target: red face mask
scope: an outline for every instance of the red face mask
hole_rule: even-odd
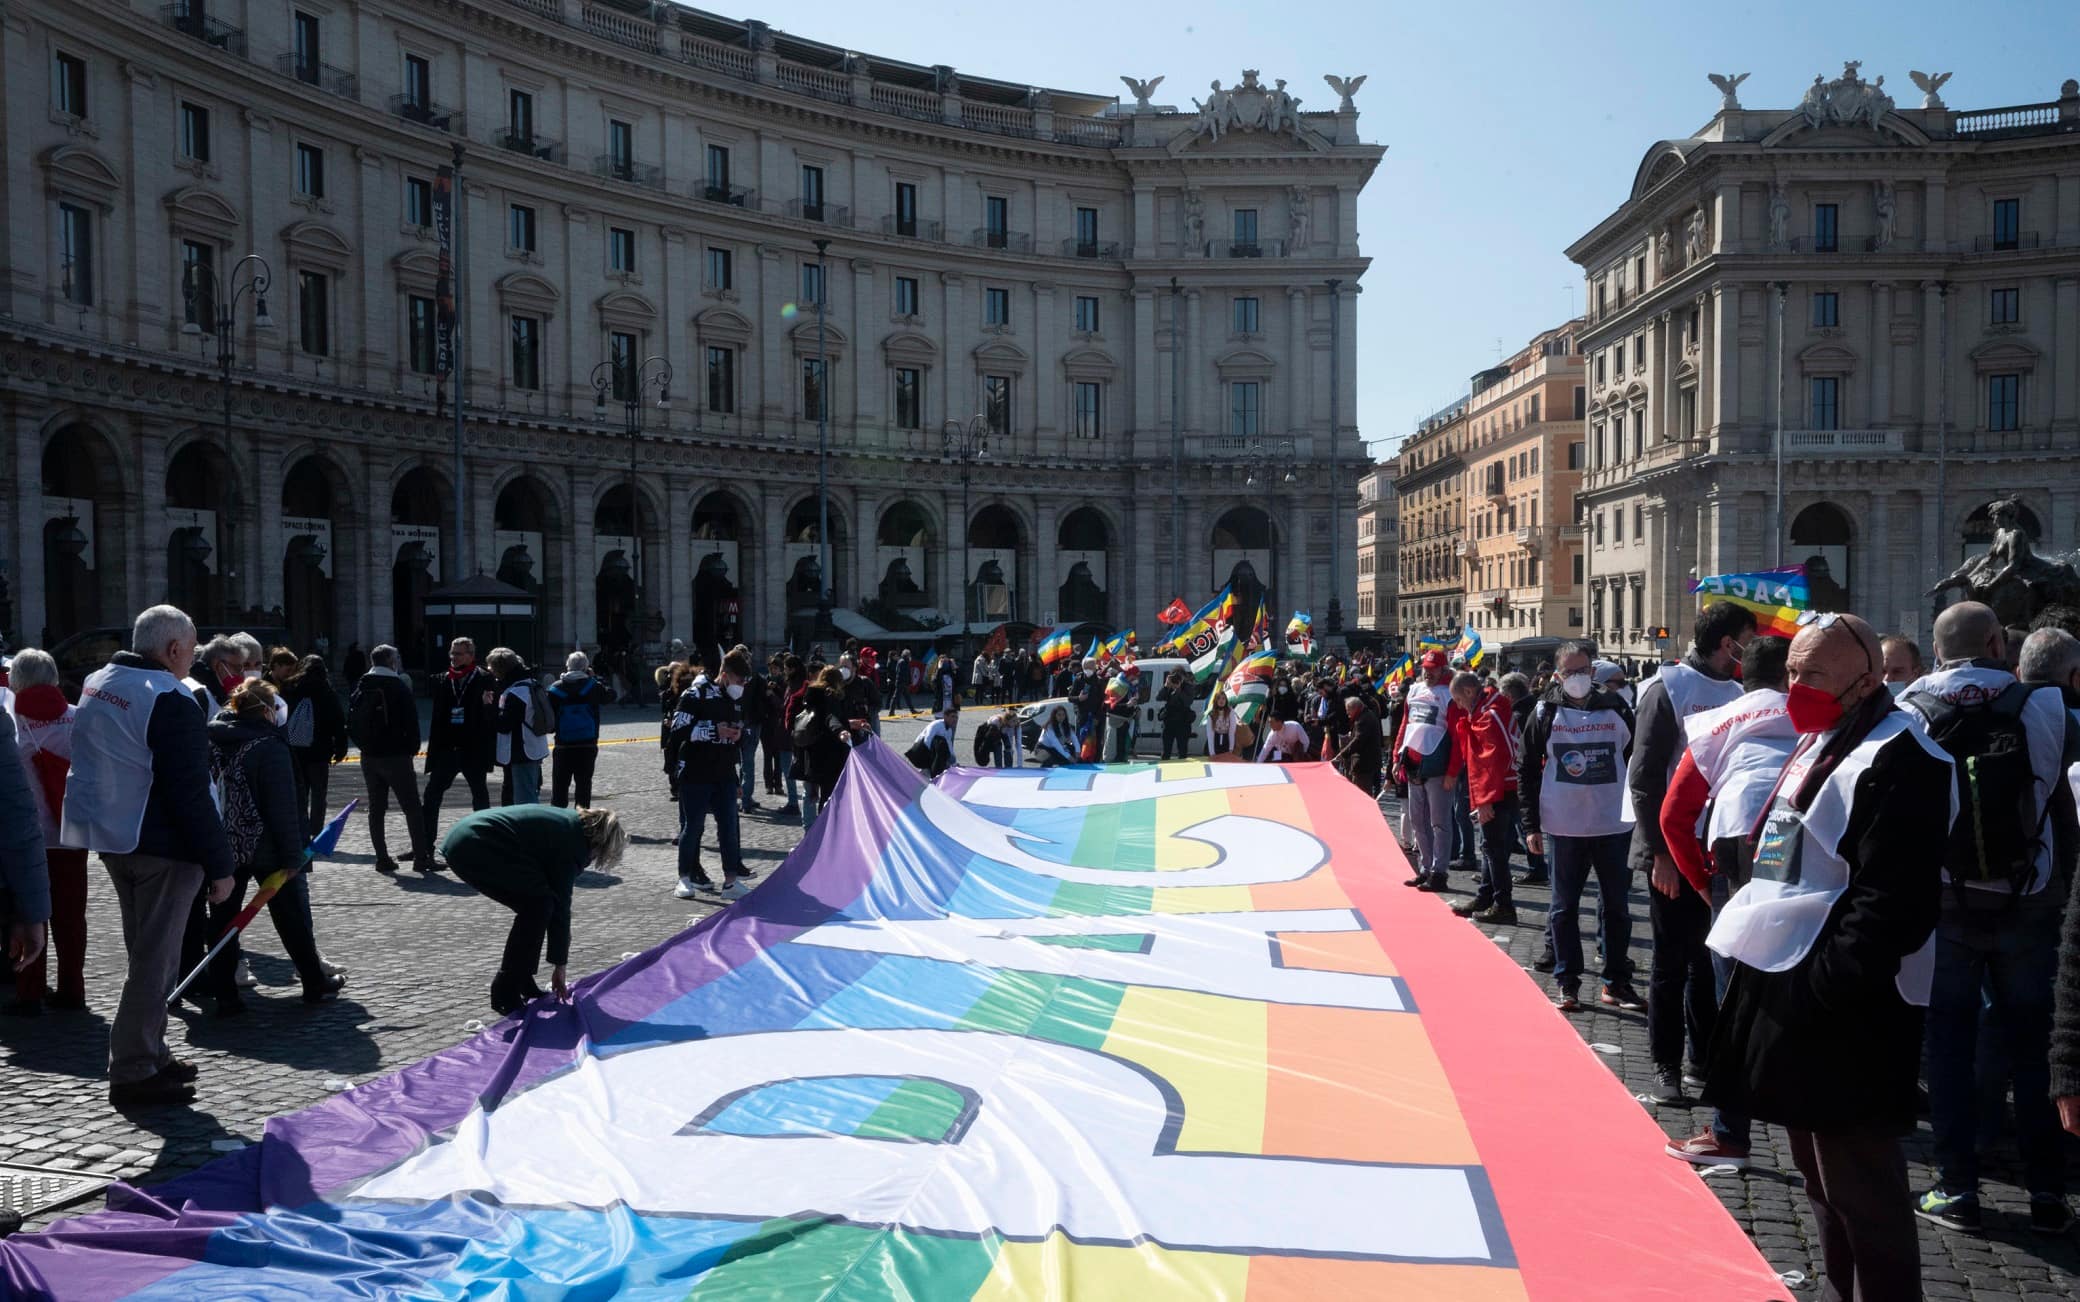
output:
[[[1791,685],[1787,693],[1787,711],[1796,731],[1801,734],[1825,732],[1836,725],[1844,714],[1844,706],[1838,698],[1810,686],[1796,683]]]

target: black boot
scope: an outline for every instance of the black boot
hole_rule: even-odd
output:
[[[512,1014],[525,1006],[529,998],[524,988],[516,979],[501,971],[494,977],[490,987],[490,1002],[494,1011],[502,1016]]]

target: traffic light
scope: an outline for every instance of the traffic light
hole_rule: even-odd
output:
[[[1671,633],[1669,626],[1656,626],[1651,629],[1651,636],[1653,640],[1665,641],[1670,639]]]

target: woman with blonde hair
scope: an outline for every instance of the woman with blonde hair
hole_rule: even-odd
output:
[[[567,977],[573,892],[578,877],[589,868],[607,871],[620,863],[628,837],[617,816],[609,810],[523,804],[477,811],[457,822],[443,840],[442,854],[457,877],[515,914],[489,994],[492,1009],[502,1015],[514,1012],[545,993],[534,978],[546,949],[552,968],[551,988],[559,1001],[570,995]]]

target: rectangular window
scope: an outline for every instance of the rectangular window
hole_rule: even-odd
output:
[[[1584,557],[1579,553],[1572,555],[1572,580],[1574,585],[1579,586],[1584,580]]]
[[[633,401],[639,398],[637,361],[638,341],[633,333],[616,331],[610,334],[609,351],[612,397],[623,402]]]
[[[1612,512],[1612,543],[1617,544],[1625,541],[1625,515],[1623,507],[1619,507]]]
[[[404,67],[404,103],[407,109],[423,112],[431,106],[431,67],[428,59],[414,55],[406,55]]]
[[[180,108],[180,134],[182,155],[194,161],[209,162],[211,155],[210,118],[209,111],[204,107],[183,101]]]
[[[725,414],[734,413],[734,352],[731,348],[710,346],[705,351],[707,394],[707,409],[712,412]]]
[[[510,320],[513,349],[513,384],[517,389],[533,391],[540,388],[540,338],[539,323],[536,318],[516,315]]]
[[[1004,248],[1008,246],[1008,199],[1000,196],[985,196],[985,233],[987,246],[993,248]]]
[[[821,305],[824,301],[825,284],[823,265],[813,262],[804,262],[801,269],[801,300],[804,305]]]
[[[319,18],[297,10],[293,15],[294,76],[310,85],[318,83],[321,58]]]
[[[896,276],[894,284],[894,300],[895,314],[901,316],[915,316],[920,314],[919,282],[917,278],[904,276]]]
[[[1006,435],[1011,432],[1012,397],[1012,386],[1010,377],[998,375],[984,376],[984,411],[991,434]]]
[[[1611,455],[1611,462],[1623,461],[1625,453],[1625,415],[1621,413],[1613,413],[1611,425],[1612,434]]]
[[[710,191],[709,198],[727,200],[730,183],[730,152],[727,147],[710,143],[705,150],[705,179]]]
[[[627,179],[632,175],[634,159],[633,125],[628,122],[610,119],[608,123],[609,133],[609,158],[615,176],[621,179]]]
[[[1632,368],[1634,372],[1644,372],[1645,365],[1644,334],[1638,334],[1633,337],[1632,362]]]
[[[895,185],[894,219],[896,235],[915,237],[918,232],[918,193],[915,183],[899,182]]]
[[[814,358],[805,358],[801,362],[802,406],[801,411],[803,420],[822,420],[825,411],[826,377],[824,361]]]
[[[2020,200],[2013,198],[1995,200],[1993,207],[1993,247],[1997,250],[2013,250],[2019,246],[2019,231]]]
[[[985,288],[985,324],[1002,326],[1010,324],[1009,291],[1004,288]]]
[[[821,166],[804,165],[800,168],[801,198],[801,215],[808,220],[823,220],[825,200],[824,170]]]
[[[2020,378],[2019,374],[1994,374],[1988,378],[1988,429],[1995,431],[2013,431],[2020,429],[2020,408],[2019,404]]]
[[[94,300],[93,234],[91,213],[86,208],[69,204],[59,204],[62,266],[61,283],[65,300],[80,306],[91,306]]]
[[[328,356],[330,351],[329,280],[325,274],[306,270],[298,272],[298,311],[300,347],[304,353],[315,356]]]
[[[1074,385],[1075,432],[1079,437],[1095,439],[1102,436],[1102,385],[1095,382],[1079,382]]]
[[[1239,381],[1230,384],[1230,434],[1239,437],[1252,437],[1260,434],[1261,384],[1254,381]]]
[[[2019,288],[2013,287],[1996,288],[1991,291],[1991,324],[2019,324]]]
[[[54,106],[58,112],[82,119],[87,116],[87,72],[85,60],[72,55],[60,53],[54,55],[53,72],[53,92]]]
[[[610,228],[610,269],[618,273],[634,273],[636,257],[635,231],[624,228]]]
[[[1815,204],[1813,212],[1813,240],[1815,252],[1838,252],[1838,204]]]
[[[1605,356],[1600,350],[1595,357],[1595,383],[1600,386],[1607,382],[1607,369]]]
[[[1632,601],[1632,627],[1639,629],[1644,629],[1644,586],[1635,586],[1631,589]]]
[[[1239,296],[1232,300],[1233,332],[1240,334],[1254,334],[1260,331],[1260,299],[1253,296]]]
[[[1098,333],[1100,329],[1100,312],[1099,299],[1094,296],[1076,296],[1076,331],[1087,333]]]
[[[435,304],[431,297],[410,294],[408,298],[408,364],[413,372],[419,374],[432,374],[435,369]]]
[[[536,251],[536,212],[532,207],[515,204],[509,207],[509,248],[514,251],[531,253]]]
[[[300,143],[296,147],[296,183],[298,193],[311,198],[323,198],[325,193],[324,152],[319,146]]]
[[[513,141],[520,145],[530,147],[534,138],[533,117],[533,96],[528,92],[510,89],[508,97],[508,132]]]
[[[1811,326],[1818,328],[1831,328],[1839,326],[1838,294],[1834,292],[1814,292],[1811,297]]]
[[[1237,252],[1256,253],[1258,244],[1258,211],[1254,209],[1237,209],[1232,214],[1232,237]]]
[[[921,371],[915,368],[897,367],[894,372],[895,421],[900,429],[921,429],[923,404]]]
[[[1644,542],[1643,517],[1643,507],[1637,503],[1633,506],[1632,519],[1632,530],[1635,541]]]
[[[1838,404],[1839,382],[1836,377],[1814,377],[1809,379],[1810,428],[1817,430],[1834,430],[1839,428],[1839,408]]]
[[[732,250],[711,246],[705,251],[705,284],[708,289],[725,290],[732,288],[733,266]]]
[[[407,225],[418,228],[429,228],[433,222],[433,194],[431,182],[423,178],[407,177],[405,185],[405,220]]]
[[[182,285],[185,322],[206,331],[213,328],[216,316],[214,298],[216,290],[214,275],[214,246],[185,239],[182,243]]]
[[[1568,445],[1567,458],[1567,468],[1571,470],[1579,470],[1583,468],[1584,443],[1573,442]]]
[[[1076,248],[1078,256],[1092,257],[1097,255],[1098,243],[1099,213],[1097,209],[1088,207],[1078,207],[1075,213],[1076,235]]]

